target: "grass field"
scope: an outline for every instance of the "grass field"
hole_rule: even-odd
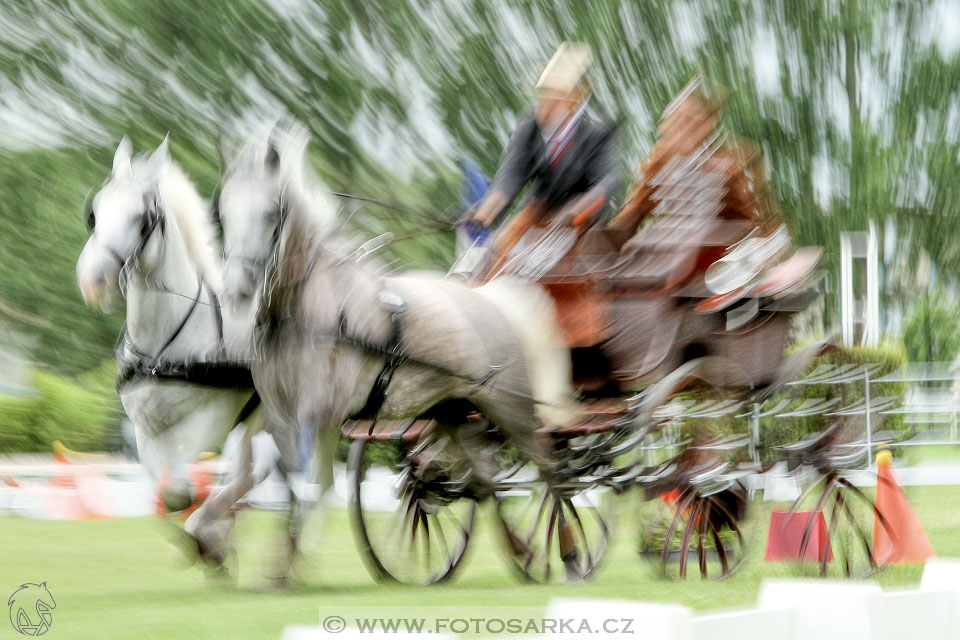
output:
[[[701,581],[697,576],[683,583],[661,579],[635,553],[638,517],[629,504],[623,505],[614,545],[596,581],[582,585],[530,586],[516,582],[501,555],[491,510],[482,510],[471,552],[461,575],[451,584],[426,588],[374,584],[368,576],[354,546],[345,511],[329,510],[320,532],[317,525],[308,532],[305,559],[297,572],[295,585],[285,592],[265,591],[264,570],[272,560],[268,544],[279,531],[281,515],[248,511],[240,515],[236,532],[240,547],[240,579],[236,588],[209,583],[198,568],[188,569],[170,544],[164,524],[153,519],[88,522],[53,522],[0,517],[0,590],[14,591],[21,583],[46,581],[57,602],[49,638],[277,638],[286,624],[318,624],[318,607],[344,605],[542,605],[555,596],[640,599],[683,603],[701,611],[752,605],[764,577],[799,575],[795,565],[764,563],[762,559],[770,506],[757,503],[748,522],[750,557],[737,575],[725,581]],[[960,556],[960,487],[907,488],[907,492],[940,556]],[[876,578],[884,586],[917,584],[921,571],[920,565],[885,568]],[[0,639],[21,637],[5,623],[0,624]]]

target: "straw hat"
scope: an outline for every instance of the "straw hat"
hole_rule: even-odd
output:
[[[589,45],[582,43],[563,42],[560,46],[547,65],[536,86],[537,92],[548,92],[571,93],[583,85],[585,72],[592,62],[592,54]]]
[[[687,100],[693,98],[705,107],[708,111],[713,112],[720,110],[726,102],[729,96],[728,90],[707,80],[703,75],[698,73],[665,108],[661,116],[661,121],[667,118],[682,104]]]

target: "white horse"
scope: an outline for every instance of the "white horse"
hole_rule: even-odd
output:
[[[133,157],[131,142],[125,137],[117,148],[110,177],[94,197],[86,214],[90,236],[76,265],[77,280],[86,304],[108,310],[118,293],[126,297],[126,328],[118,348],[118,389],[124,409],[134,425],[141,459],[167,512],[179,512],[193,505],[196,493],[186,473],[200,453],[220,445],[239,419],[245,418],[247,439],[259,428],[260,421],[247,366],[251,356],[252,309],[220,307],[217,293],[222,283],[222,267],[209,208],[185,174],[170,158],[167,140],[149,157]],[[213,525],[253,484],[248,439],[242,448],[237,473],[231,484],[192,514],[184,527],[195,539],[201,556],[222,567],[229,526]]]
[[[264,405],[266,425],[281,451],[281,465],[288,473],[302,466],[312,445],[320,473],[317,479],[322,490],[331,484],[330,462],[341,425],[350,416],[376,408],[381,418],[415,417],[438,405],[457,408],[475,407],[517,444],[523,453],[547,471],[547,449],[535,431],[546,421],[556,423],[564,418],[544,416],[569,401],[570,359],[555,319],[552,301],[540,288],[501,281],[475,290],[440,277],[381,277],[374,268],[358,260],[365,250],[335,246],[336,207],[307,181],[306,136],[298,131],[278,147],[269,138],[248,143],[226,171],[220,201],[226,261],[225,297],[240,302],[258,299],[257,356],[251,366]],[[295,551],[301,522],[295,511],[289,539]],[[458,413],[448,420],[454,428],[465,416]],[[395,367],[389,354],[398,354]]]

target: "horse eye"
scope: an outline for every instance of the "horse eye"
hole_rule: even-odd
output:
[[[82,207],[84,224],[85,224],[89,232],[92,232],[95,226],[95,218],[93,202],[94,198],[94,190],[90,189],[84,199],[83,208]]]

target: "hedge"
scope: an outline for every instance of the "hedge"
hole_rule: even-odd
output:
[[[0,395],[0,452],[50,452],[53,440],[60,440],[71,449],[93,451],[117,449],[120,445],[119,426],[123,416],[119,399],[114,389],[115,363],[106,362],[94,370],[72,377],[63,376],[41,369],[35,369],[31,376],[32,393],[25,396]]]

